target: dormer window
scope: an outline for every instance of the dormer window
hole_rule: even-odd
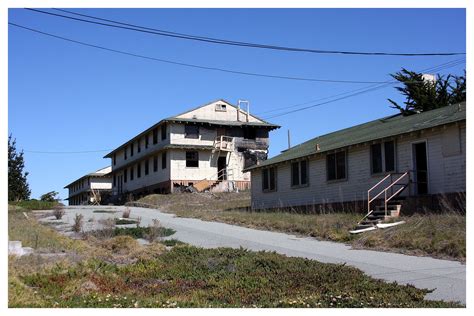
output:
[[[216,111],[220,111],[225,112],[227,111],[227,108],[225,104],[216,104],[215,109]]]

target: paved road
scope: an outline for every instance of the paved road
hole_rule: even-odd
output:
[[[427,294],[427,299],[466,302],[466,266],[458,262],[445,260],[366,250],[355,250],[345,244],[315,240],[315,238],[302,238],[287,234],[251,229],[243,227],[214,222],[209,222],[188,218],[181,218],[157,210],[133,207],[131,211],[131,217],[141,216],[143,226],[150,224],[153,219],[159,219],[162,225],[176,230],[176,234],[171,237],[193,245],[209,248],[220,247],[242,247],[253,250],[268,250],[291,256],[308,258],[328,263],[345,263],[360,269],[370,276],[388,281],[396,281],[402,284],[411,284],[419,288],[435,289],[432,293]],[[96,222],[86,222],[92,217],[96,220],[101,218],[121,216],[123,207],[113,207],[119,212],[114,214],[106,213],[92,213],[99,208],[110,209],[110,206],[92,207],[68,207],[63,221],[72,223],[75,213],[83,213],[86,224],[85,229],[92,229]]]

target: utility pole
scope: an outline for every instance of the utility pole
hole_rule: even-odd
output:
[[[290,135],[290,131],[289,128],[287,133],[288,133],[287,139],[288,137],[288,149],[292,148],[291,147],[291,140]]]

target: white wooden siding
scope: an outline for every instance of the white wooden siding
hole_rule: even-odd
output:
[[[360,200],[367,199],[367,190],[385,175],[371,175],[370,168],[370,145],[354,147],[347,150],[347,179],[339,181],[326,181],[326,154],[311,158],[309,162],[309,186],[300,188],[292,188],[290,163],[277,165],[277,191],[264,193],[262,189],[262,174],[261,169],[252,171],[252,207],[259,208],[281,207]],[[413,169],[412,144],[417,141],[426,140],[427,148],[429,172],[428,177],[430,194],[466,191],[466,163],[465,144],[466,134],[465,123],[415,133],[410,136],[404,135],[396,138],[396,164],[398,172],[403,172]],[[451,137],[453,142],[461,142],[461,153],[447,157],[443,157],[443,138],[447,135],[460,135]],[[453,133],[451,129],[458,129],[460,133]]]

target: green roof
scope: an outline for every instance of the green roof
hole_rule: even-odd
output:
[[[340,149],[348,146],[407,133],[464,120],[466,119],[466,102],[456,104],[433,110],[407,116],[399,114],[379,119],[317,137],[291,148],[272,158],[262,162],[258,165],[253,165],[245,170],[250,170],[295,159],[300,158],[314,154]]]

